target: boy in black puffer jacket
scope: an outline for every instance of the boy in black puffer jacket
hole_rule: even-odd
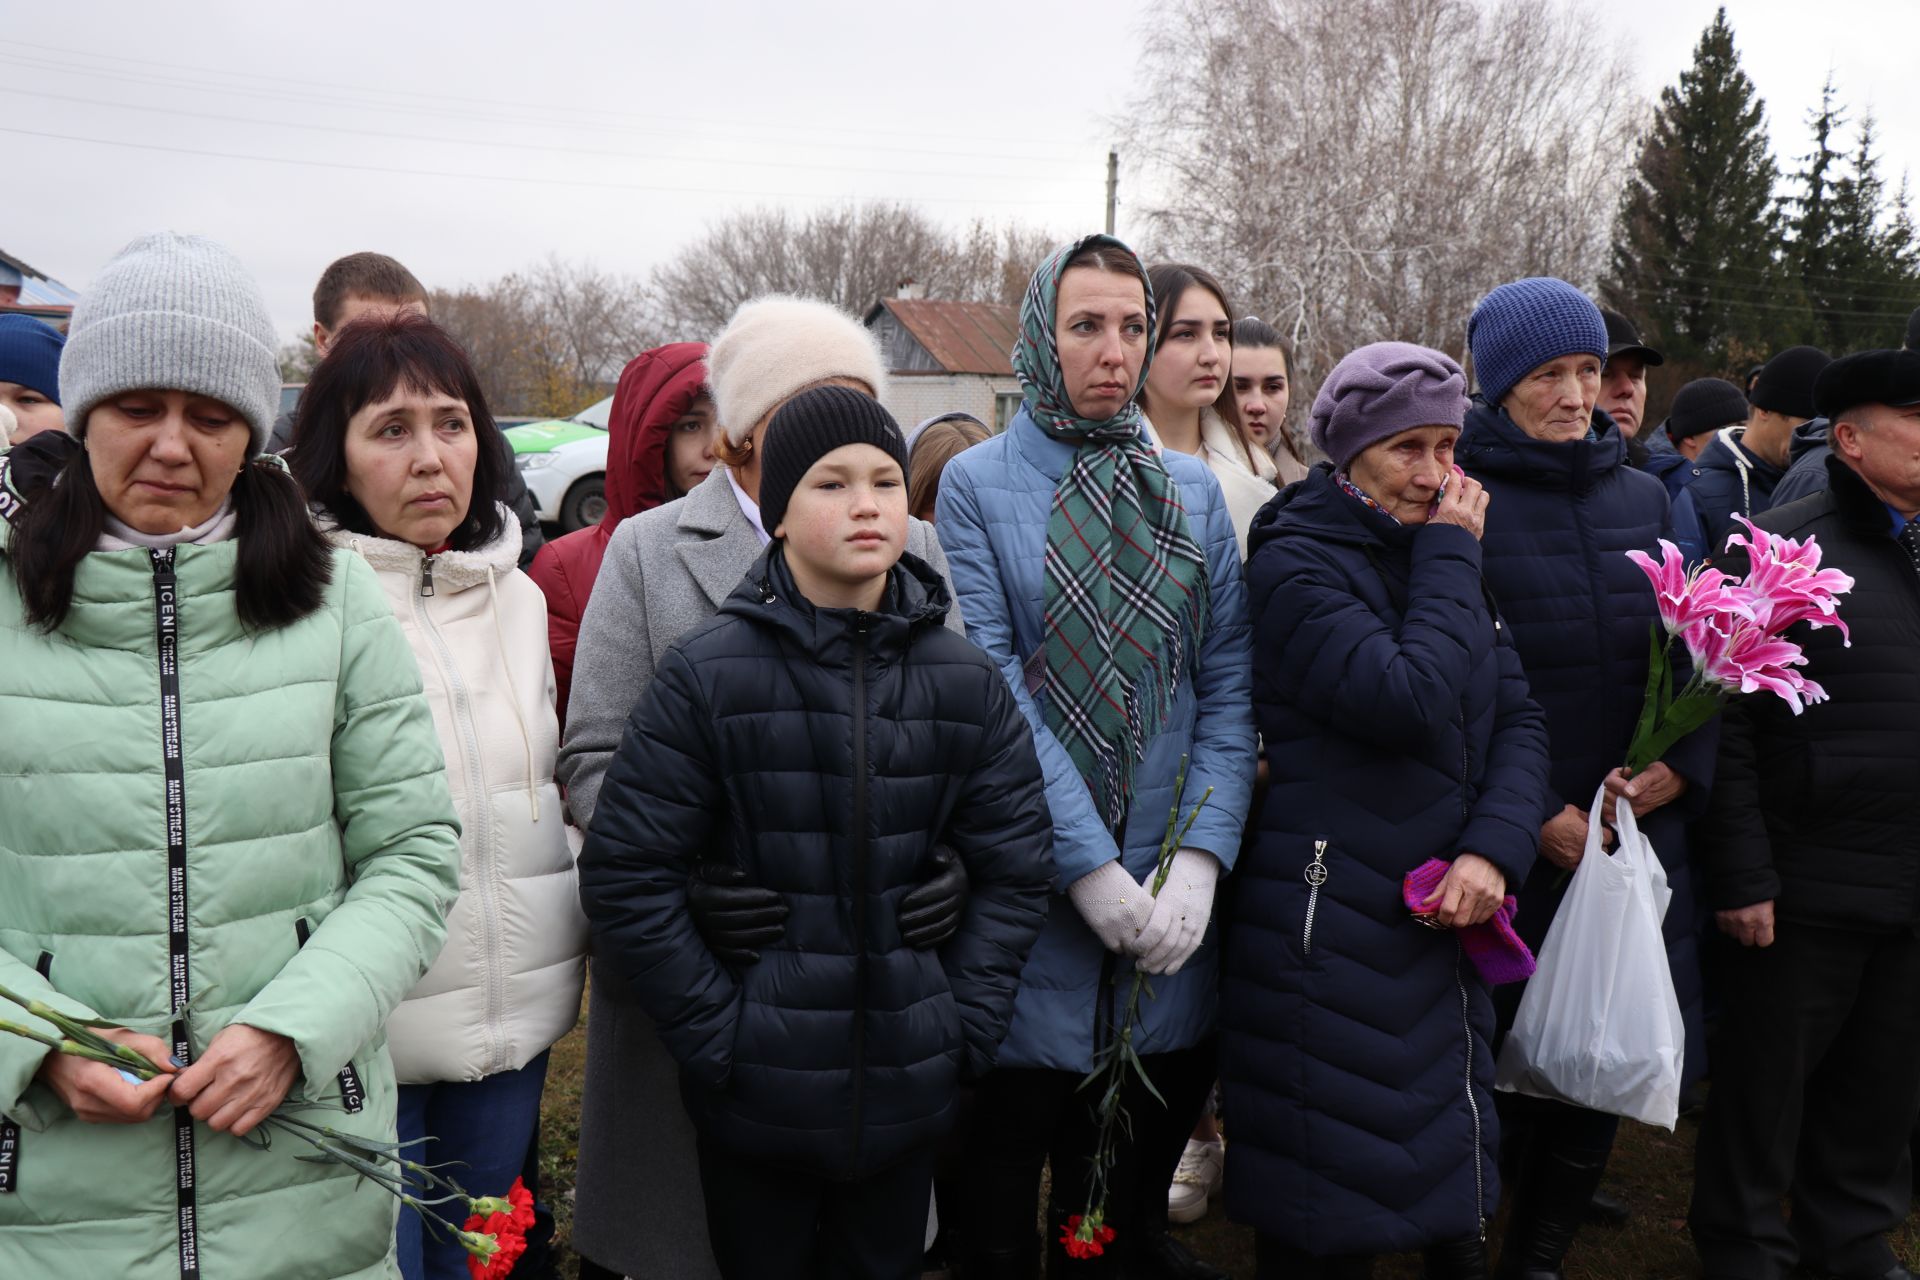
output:
[[[1044,920],[1053,874],[1050,819],[1030,734],[1000,673],[978,649],[941,625],[950,601],[938,575],[903,550],[907,527],[904,444],[892,417],[867,395],[827,386],[794,397],[767,429],[759,503],[774,542],[716,616],[675,643],[635,711],[604,783],[579,870],[597,957],[627,981],[682,1069],[682,1089],[699,1137],[701,1176],[715,1258],[729,1280],[828,1275],[893,1280],[918,1271],[936,1142],[953,1122],[958,1084],[992,1066],[1024,963]],[[719,864],[782,896],[785,932],[745,963],[725,963],[704,945],[687,913],[687,885],[700,864]],[[936,844],[955,851],[971,885],[958,931],[937,953],[912,949],[901,938],[898,903],[935,868]]]

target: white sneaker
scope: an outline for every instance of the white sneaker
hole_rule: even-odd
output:
[[[1207,1214],[1209,1197],[1217,1193],[1224,1171],[1224,1143],[1220,1140],[1205,1142],[1189,1139],[1182,1154],[1169,1192],[1168,1215],[1172,1222],[1184,1224],[1199,1220]]]

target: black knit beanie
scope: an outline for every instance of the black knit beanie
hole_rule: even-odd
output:
[[[1775,354],[1761,369],[1747,397],[1753,406],[1789,417],[1808,419],[1817,416],[1813,393],[1814,381],[1831,360],[1827,353],[1812,346],[1795,346]]]
[[[828,385],[801,392],[779,408],[769,424],[764,441],[759,500],[762,526],[770,535],[782,522],[793,490],[815,461],[838,448],[850,444],[869,444],[884,451],[900,465],[903,479],[908,468],[904,439],[896,420],[875,399],[852,388]]]
[[[1704,378],[1688,382],[1675,394],[1666,425],[1670,438],[1676,441],[1747,421],[1748,402],[1740,388],[1728,381],[1717,378]]]

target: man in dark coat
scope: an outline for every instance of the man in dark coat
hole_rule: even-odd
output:
[[[1633,323],[1618,312],[1601,309],[1608,340],[1598,407],[1610,417],[1628,442],[1630,465],[1646,470],[1649,459],[1648,447],[1640,443],[1647,400],[1647,368],[1664,364],[1664,356],[1656,349],[1644,343]]]
[[[936,1143],[954,1122],[960,1083],[991,1068],[1010,1020],[1019,976],[1050,905],[1052,826],[1031,735],[1003,677],[982,651],[942,625],[951,598],[935,570],[908,554],[903,441],[890,415],[862,392],[829,385],[800,393],[777,412],[766,434],[759,509],[774,541],[713,619],[674,642],[634,714],[600,791],[580,866],[581,895],[594,935],[596,965],[612,965],[650,1015],[675,1062],[698,1139],[700,1176],[715,1259],[727,1280],[833,1275],[875,1280],[918,1271]],[[688,880],[703,862],[730,865],[784,899],[785,926],[754,955],[724,958],[705,946],[687,913]],[[958,931],[936,954],[912,948],[896,906],[936,865],[939,845],[951,848],[969,873],[970,897]]]
[[[1734,530],[1734,516],[1754,517],[1773,505],[1775,488],[1786,472],[1795,429],[1814,418],[1813,389],[1815,379],[1830,361],[1826,353],[1811,346],[1796,346],[1774,355],[1762,369],[1749,396],[1751,410],[1744,426],[1722,429],[1698,458],[1698,475],[1674,501],[1673,520],[1680,546],[1691,565],[1723,550],[1726,534]]]
[[[1779,536],[1818,541],[1823,569],[1840,569],[1855,581],[1839,608],[1852,642],[1837,627],[1792,629],[1808,660],[1802,674],[1831,698],[1797,715],[1779,698],[1761,695],[1734,701],[1727,710],[1712,811],[1701,829],[1705,893],[1727,937],[1713,1086],[1699,1143],[1690,1226],[1709,1280],[1777,1280],[1802,1267],[1846,1280],[1913,1280],[1884,1239],[1907,1215],[1911,1187],[1902,1160],[1920,1101],[1920,842],[1916,842],[1915,780],[1920,774],[1920,480],[1920,352],[1875,351],[1837,360],[1818,380],[1819,410],[1833,422],[1828,490],[1764,514],[1755,523]],[[1722,567],[1744,574],[1749,554],[1736,547]],[[1781,1200],[1792,1194],[1791,1223],[1782,1217]]]
[[[1690,1064],[1699,1062],[1700,993],[1685,825],[1703,801],[1714,759],[1711,728],[1683,741],[1662,761],[1629,780],[1621,769],[1640,712],[1648,670],[1649,629],[1659,618],[1651,585],[1625,552],[1653,552],[1670,531],[1667,495],[1659,480],[1625,466],[1625,441],[1610,419],[1595,409],[1607,339],[1599,309],[1564,281],[1532,278],[1501,286],[1481,301],[1469,324],[1469,342],[1481,391],[1470,409],[1458,450],[1459,465],[1486,486],[1491,499],[1483,544],[1483,572],[1521,656],[1532,694],[1545,713],[1550,739],[1550,791],[1539,829],[1542,860],[1522,891],[1516,926],[1531,947],[1540,947],[1587,843],[1589,809],[1599,788],[1629,798],[1675,892],[1665,926],[1676,992],[1688,1021]],[[1617,1125],[1616,1118],[1562,1104],[1502,1095],[1514,1209],[1502,1264],[1527,1277],[1553,1277],[1601,1179]],[[1510,1025],[1522,985],[1497,992],[1503,1028]]]
[[[1662,480],[1671,499],[1677,502],[1682,491],[1701,475],[1701,456],[1722,428],[1744,424],[1750,411],[1746,398],[1737,386],[1720,378],[1702,378],[1687,383],[1675,394],[1667,419],[1649,434],[1647,461],[1633,464]]]

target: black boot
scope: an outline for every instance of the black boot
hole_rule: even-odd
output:
[[[1431,1245],[1423,1250],[1423,1261],[1426,1280],[1488,1280],[1489,1273],[1485,1240],[1477,1237]]]
[[[1374,1258],[1370,1256],[1338,1257],[1316,1257],[1283,1245],[1276,1237],[1258,1236],[1256,1240],[1256,1280],[1374,1280]]]
[[[1632,1218],[1633,1210],[1625,1200],[1611,1194],[1603,1188],[1596,1191],[1588,1207],[1587,1220],[1592,1224],[1616,1228],[1625,1226]]]
[[[1165,1232],[1150,1232],[1137,1241],[1124,1272],[1126,1280],[1231,1280],[1230,1274],[1199,1259],[1180,1242]]]
[[[1551,1153],[1539,1153],[1526,1179],[1519,1184],[1499,1265],[1499,1280],[1563,1280],[1562,1262],[1588,1211],[1605,1167],[1604,1160]]]

